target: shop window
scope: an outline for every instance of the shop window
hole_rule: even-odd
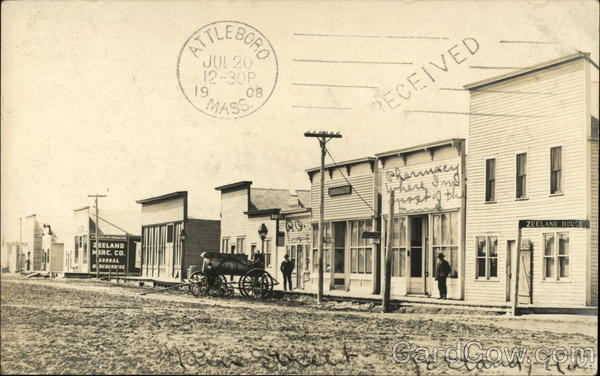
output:
[[[353,221],[349,222],[351,239],[350,240],[351,266],[351,273],[366,274],[372,274],[372,248],[369,243],[369,239],[363,239],[362,235],[364,231],[369,231],[371,226],[371,220],[361,220],[359,221]]]
[[[244,237],[239,237],[236,239],[236,243],[237,253],[240,254],[244,254],[245,252],[245,242],[246,238]]]
[[[527,153],[516,154],[516,198],[526,198],[526,183]]]
[[[478,236],[476,239],[476,247],[477,251],[476,258],[476,278],[481,279],[497,278],[498,264],[498,259],[497,248],[498,242],[496,236]]]
[[[570,273],[569,264],[569,233],[546,233],[544,236],[544,278],[558,280],[569,277]]]
[[[79,237],[75,237],[74,240],[74,262],[76,265],[79,261],[78,259],[79,257],[78,238]]]
[[[229,249],[229,238],[222,238],[221,243],[221,253],[227,253]]]
[[[82,251],[83,259],[83,263],[87,263],[88,261],[88,237],[89,236],[85,235],[81,237],[82,239],[82,246],[83,250]]]
[[[451,270],[448,278],[458,278],[459,263],[458,258],[459,230],[459,212],[454,212],[450,213],[432,214],[433,239],[432,243],[433,251],[432,270],[435,272],[439,254],[444,254],[446,261],[450,264]]]
[[[175,225],[171,224],[167,226],[167,237],[166,242],[169,243],[173,243],[174,235],[174,226]]]
[[[496,173],[495,169],[496,165],[496,159],[486,159],[486,176],[485,183],[486,181],[485,190],[485,202],[491,202],[495,201],[495,187]]]
[[[391,273],[393,277],[406,277],[407,268],[406,263],[407,265],[406,234],[406,224],[407,220],[406,217],[396,217],[393,219],[392,230],[392,234],[393,238],[392,243],[392,262]],[[387,233],[382,240],[386,246],[383,247],[387,247]],[[385,219],[384,224],[386,231],[388,228],[387,219]]]
[[[313,234],[312,238],[313,256],[313,271],[318,272],[318,224],[313,224],[312,228]],[[324,272],[329,272],[331,269],[331,247],[332,243],[323,241],[323,268]],[[323,235],[326,241],[332,239],[332,227],[330,222],[326,222],[328,223],[324,223]]]
[[[551,161],[550,162],[551,167],[550,192],[552,194],[557,194],[562,193],[562,147],[552,147],[550,154]]]

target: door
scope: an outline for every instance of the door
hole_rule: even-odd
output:
[[[345,282],[346,278],[345,271],[345,263],[346,241],[346,222],[336,222],[334,225],[334,265],[333,288],[336,289],[345,289],[346,285]]]
[[[409,219],[409,244],[410,248],[409,257],[409,279],[408,294],[425,294],[426,288],[425,280],[426,278],[426,255],[425,255],[427,248],[426,238],[427,230],[427,220],[426,216],[411,216]]]
[[[513,283],[512,276],[512,265],[511,261],[513,253],[515,250],[515,240],[507,240],[506,263],[506,267],[505,271],[506,279],[506,302],[511,301],[512,283]]]
[[[165,260],[166,278],[174,278],[174,262],[173,258],[174,254],[174,224],[169,224],[166,228],[166,233],[165,256]]]
[[[531,303],[532,296],[531,295],[532,290],[531,286],[532,266],[532,249],[531,248],[527,249],[520,249],[520,263],[521,261],[520,270],[519,283],[518,300],[518,304],[522,305],[526,305]]]

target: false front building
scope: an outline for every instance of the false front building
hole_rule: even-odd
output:
[[[547,307],[597,306],[598,287],[598,86],[590,82],[599,72],[587,53],[577,53],[524,69],[464,86],[470,91],[471,109],[468,164],[469,168],[469,188],[467,206],[466,299],[471,302],[494,304],[514,303],[517,274],[516,267],[519,261],[518,303],[522,306]]]
[[[465,260],[464,228],[465,222],[465,139],[451,139],[377,154],[376,155],[382,169],[380,189],[382,198],[382,244],[387,245],[386,232],[388,228],[390,192],[395,191],[393,219],[391,297],[399,297],[408,295],[423,296],[438,296],[437,283],[433,280],[438,255],[443,254],[450,265],[452,270],[447,280],[448,298],[463,299],[465,276],[464,270]]]
[[[188,217],[188,196],[187,191],[179,191],[155,197],[136,201],[141,207],[142,241],[140,264],[142,276],[157,281],[174,282],[181,281],[187,277],[187,269],[191,266],[199,266],[202,261],[200,254],[204,252],[219,252],[220,220],[211,220],[197,219]]]

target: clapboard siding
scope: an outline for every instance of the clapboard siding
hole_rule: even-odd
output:
[[[221,238],[230,237],[230,245],[235,243],[235,238],[246,234],[247,217],[244,212],[248,211],[248,189],[246,188],[240,190],[225,192],[221,193]],[[229,250],[223,250],[222,248],[221,252],[229,252]]]
[[[306,213],[295,215],[286,215],[286,219],[281,222],[280,226],[285,232],[285,245],[294,244],[301,244],[310,243],[311,231],[311,214],[310,213]]]
[[[591,256],[589,261],[590,275],[591,305],[598,306],[598,207],[599,203],[598,199],[599,187],[598,183],[599,177],[599,152],[598,141],[590,141],[591,145],[591,209],[590,222],[591,243],[590,250]]]
[[[496,304],[506,303],[506,257],[507,241],[517,239],[517,220],[522,219],[585,219],[587,215],[586,190],[586,139],[584,135],[586,104],[584,61],[580,60],[489,86],[471,92],[471,116],[469,134],[466,252],[466,277],[465,296],[467,301]],[[569,280],[557,282],[544,281],[542,276],[543,248],[542,234],[551,230],[523,230],[522,236],[532,241],[534,251],[533,264],[533,304],[543,306],[585,306],[586,292],[586,271],[587,250],[586,229],[563,229],[570,234],[570,264],[571,276]],[[488,234],[498,236],[498,279],[484,282],[475,278],[475,236]],[[562,146],[563,195],[550,196],[550,147]],[[516,157],[517,153],[527,153],[527,200],[516,200]],[[485,203],[485,161],[489,158],[496,158],[496,203]]]
[[[358,218],[371,217],[374,213],[371,208],[375,209],[376,205],[374,184],[375,182],[373,174],[369,174],[346,177],[353,187],[352,194],[330,197],[328,193],[329,188],[349,185],[344,178],[338,178],[330,179],[326,172],[324,201],[325,209],[325,221],[337,219]],[[318,175],[317,173],[313,179],[311,190],[311,206],[313,213],[313,219],[319,219],[319,208],[320,184]],[[362,201],[359,195],[369,204]]]

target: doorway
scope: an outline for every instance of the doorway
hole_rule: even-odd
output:
[[[345,289],[346,285],[345,263],[346,243],[346,222],[334,222],[334,257],[333,264],[334,262],[333,289]]]
[[[428,274],[427,265],[427,252],[428,248],[427,243],[428,225],[427,216],[410,216],[408,228],[409,236],[409,251],[408,255],[409,273],[409,279],[408,294],[425,294],[426,290],[426,275]]]

